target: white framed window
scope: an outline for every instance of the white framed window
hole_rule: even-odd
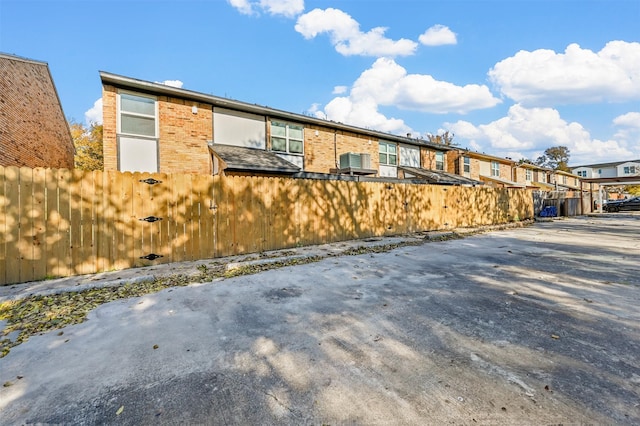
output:
[[[444,171],[444,153],[442,152],[436,152],[435,157],[436,161],[435,162],[436,170],[443,171]]]
[[[117,115],[118,167],[119,171],[143,172],[158,172],[158,137],[157,101],[155,97],[129,92],[122,91],[117,94]]]
[[[491,176],[495,177],[499,177],[500,175],[500,164],[497,162],[496,161],[492,161],[491,164]]]
[[[533,175],[532,170],[528,169],[525,169],[525,180],[530,182],[531,181],[533,180]]]
[[[622,169],[624,169],[624,174],[635,174],[636,172],[636,167],[634,166],[626,166]]]
[[[380,165],[384,165],[397,166],[397,145],[392,143],[384,142],[379,142],[379,161]]]
[[[470,157],[466,156],[464,157],[463,158],[463,173],[470,174]]]
[[[300,125],[274,121],[271,121],[271,150],[277,152],[302,155],[304,154],[304,127]]]
[[[562,182],[565,186],[567,183],[567,176],[563,175],[562,178]]]
[[[118,93],[118,133],[124,135],[139,136],[151,138],[157,137],[157,102],[155,97],[147,96],[125,92]]]

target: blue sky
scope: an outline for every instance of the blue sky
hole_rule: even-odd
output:
[[[397,134],[411,133],[414,137],[452,131],[459,146],[499,156],[534,159],[550,146],[565,145],[571,150],[571,165],[640,158],[640,1],[636,0],[439,0],[183,0],[84,0],[13,1],[0,0],[0,51],[48,62],[67,117],[79,121],[101,121],[99,70],[230,98]]]

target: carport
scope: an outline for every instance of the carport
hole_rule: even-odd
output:
[[[602,213],[603,197],[603,191],[604,187],[608,186],[627,185],[640,185],[640,176],[636,175],[635,176],[621,177],[595,178],[585,178],[581,179],[581,190],[583,184],[588,183],[589,185],[589,192],[592,197],[593,191],[593,185],[594,183],[599,185],[598,194],[598,212]],[[591,205],[593,205],[593,199],[590,200]]]

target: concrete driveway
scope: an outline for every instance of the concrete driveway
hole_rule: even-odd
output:
[[[260,274],[165,290],[145,297],[112,302],[92,311],[87,322],[32,338],[0,360],[0,381],[13,384],[0,389],[0,417],[3,424],[42,423],[98,424],[366,424],[549,424],[553,423],[640,424],[640,216],[620,215],[557,220],[528,227],[397,249],[387,253],[331,258],[316,263],[267,271]]]

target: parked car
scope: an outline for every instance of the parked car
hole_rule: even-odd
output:
[[[609,212],[627,211],[632,210],[636,210],[640,211],[640,197],[628,198],[630,199],[610,201],[603,205],[604,211]]]

